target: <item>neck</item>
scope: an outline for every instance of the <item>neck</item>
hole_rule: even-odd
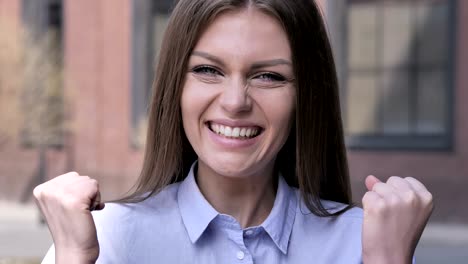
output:
[[[267,217],[272,210],[276,194],[276,181],[273,175],[273,166],[267,170],[263,170],[261,174],[249,175],[242,177],[231,177],[220,175],[211,170],[208,166],[199,161],[197,173],[197,182],[200,190],[209,203],[220,213],[233,216],[240,224],[242,228],[260,225]]]

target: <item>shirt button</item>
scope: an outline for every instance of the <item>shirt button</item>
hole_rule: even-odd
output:
[[[253,232],[252,230],[249,230],[245,231],[245,233],[246,236],[250,236],[254,233]]]
[[[239,260],[243,260],[245,256],[244,252],[242,251],[238,251],[237,253],[237,257]]]

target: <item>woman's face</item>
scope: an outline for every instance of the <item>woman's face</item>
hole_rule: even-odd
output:
[[[261,175],[272,169],[276,156],[288,137],[295,107],[295,91],[291,52],[287,36],[279,23],[272,17],[253,8],[222,13],[211,23],[201,36],[190,58],[181,100],[182,116],[185,133],[199,159],[199,170],[207,170],[220,175],[231,177],[248,177],[252,175]]]

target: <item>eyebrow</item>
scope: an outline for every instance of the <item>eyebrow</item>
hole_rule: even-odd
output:
[[[270,60],[258,61],[252,64],[251,68],[252,70],[266,67],[270,67],[280,65],[291,65],[293,64],[289,61],[285,59],[274,59]],[[196,56],[202,57],[211,61],[223,67],[225,67],[225,65],[223,61],[219,58],[215,56],[205,52],[199,51],[193,51],[191,55]]]

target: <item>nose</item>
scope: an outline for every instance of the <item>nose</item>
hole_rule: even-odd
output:
[[[241,78],[237,78],[231,80],[224,88],[222,93],[220,97],[220,103],[222,108],[229,114],[233,115],[241,113],[249,112],[252,107],[252,100],[249,94],[249,88],[247,83]]]

